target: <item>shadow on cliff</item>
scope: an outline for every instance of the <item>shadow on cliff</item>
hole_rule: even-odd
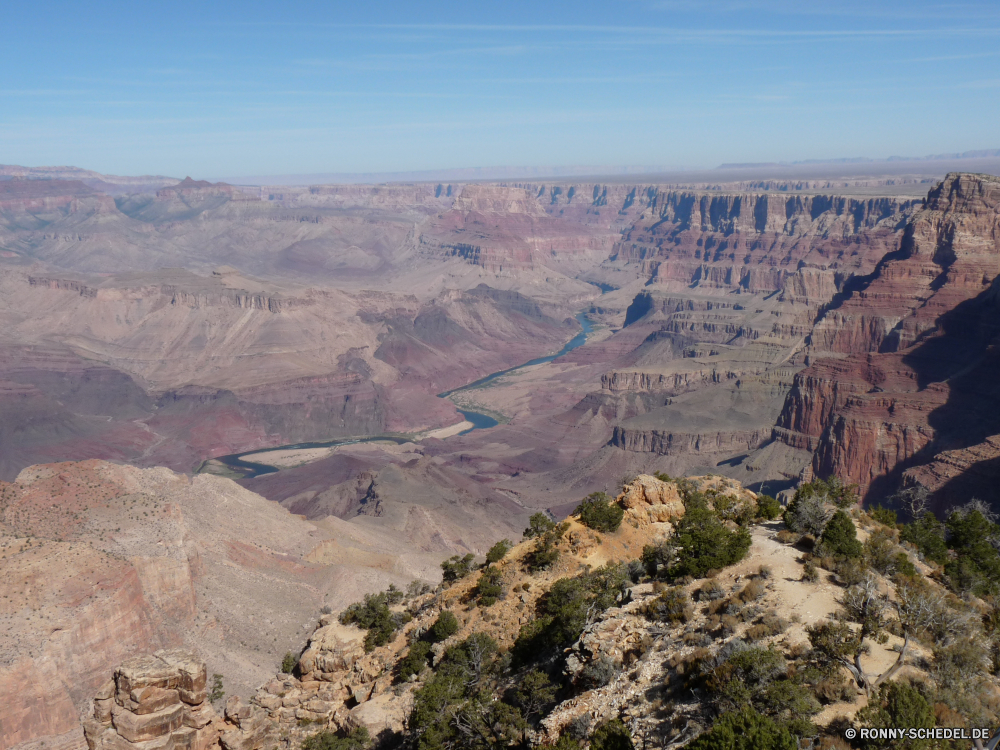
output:
[[[939,383],[948,388],[947,400],[928,414],[927,423],[935,432],[934,440],[918,452],[896,465],[892,471],[874,480],[865,498],[866,502],[875,502],[900,488],[905,470],[928,463],[943,451],[965,449],[983,442],[990,435],[1000,434],[1000,287],[1000,277],[996,278],[990,288],[939,317],[936,330],[912,346],[902,357],[902,363],[914,374],[919,392]],[[966,501],[973,495],[989,500],[998,496],[997,489],[1000,485],[1000,458],[989,458],[978,462],[934,492],[934,505],[939,508]]]

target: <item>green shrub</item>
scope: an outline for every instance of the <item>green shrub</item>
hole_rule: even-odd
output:
[[[389,601],[396,599],[396,595],[402,593],[391,589],[387,592],[366,595],[363,602],[357,602],[351,605],[340,614],[339,621],[343,624],[354,624],[367,631],[364,641],[364,649],[369,652],[390,642],[397,629],[413,618],[407,613],[393,613],[389,608]]]
[[[510,550],[513,545],[511,541],[507,539],[504,539],[494,544],[486,554],[486,561],[487,565],[491,565],[503,559]]]
[[[724,705],[736,708],[758,703],[771,684],[787,675],[787,663],[781,653],[770,647],[749,646],[739,642],[729,645],[729,652],[721,651],[717,658],[718,663],[710,669],[706,679],[706,686]]]
[[[929,729],[935,726],[935,718],[933,710],[926,698],[914,687],[898,682],[888,682],[881,686],[877,699],[870,700],[868,706],[859,711],[856,720],[858,724],[874,728],[889,728],[900,727]],[[905,748],[929,748],[933,746],[932,742],[925,740],[911,740],[907,738],[896,742],[892,747]],[[864,744],[868,747],[881,747],[882,743],[875,741]]]
[[[503,593],[503,577],[502,573],[498,568],[490,567],[483,570],[478,581],[475,593],[479,606],[484,607],[488,607],[493,605]]]
[[[362,750],[370,746],[371,739],[367,728],[362,726],[355,729],[345,736],[338,736],[335,732],[326,730],[316,733],[302,742],[302,750]]]
[[[281,672],[287,674],[292,674],[298,665],[298,658],[293,652],[286,652],[283,658],[281,666]]]
[[[667,542],[651,545],[645,545],[642,552],[641,561],[648,575],[654,577],[667,573],[672,562],[676,554],[676,549],[672,541],[668,540]]]
[[[223,699],[225,695],[225,692],[223,684],[223,676],[218,673],[214,673],[211,685],[208,694],[208,700],[212,703],[217,703]]]
[[[568,524],[564,522],[554,526],[537,538],[535,548],[524,559],[526,569],[530,572],[536,572],[547,569],[553,565],[559,558],[559,550],[555,547],[558,541],[567,530]]]
[[[552,746],[552,750],[581,750],[582,746],[580,740],[574,738],[566,734],[560,736],[560,737],[556,744]]]
[[[526,569],[530,572],[537,572],[550,568],[559,558],[559,551],[555,546],[554,541],[548,535],[544,535],[536,544],[535,548],[524,558]]]
[[[614,532],[618,530],[624,516],[624,509],[610,499],[606,493],[596,492],[587,496],[575,510],[574,514],[578,515],[581,523],[588,527],[598,531],[607,532]]]
[[[520,710],[525,719],[529,721],[542,718],[556,703],[556,698],[558,691],[558,686],[554,684],[546,673],[536,669],[529,672],[519,679],[509,691],[505,699]]]
[[[471,573],[474,567],[474,557],[471,553],[461,557],[456,555],[441,563],[441,567],[443,573],[442,577],[445,582],[451,583],[459,580]]]
[[[832,554],[855,558],[862,555],[862,545],[857,539],[855,526],[849,515],[843,510],[838,509],[826,525],[822,533],[821,542],[825,550]]]
[[[948,561],[948,546],[945,542],[945,534],[944,525],[931,513],[929,512],[913,522],[902,526],[900,534],[901,540],[912,543],[920,551],[924,558],[943,565]]]
[[[543,512],[537,512],[529,518],[529,525],[522,534],[525,539],[529,539],[539,537],[555,528],[556,524]]]
[[[448,649],[434,673],[414,695],[413,705],[407,724],[410,735],[418,740],[415,746],[423,750],[441,750],[460,747],[479,748],[512,746],[527,726],[518,709],[494,698],[491,689],[495,687],[499,668],[497,658],[498,647],[495,641],[485,634],[477,633]]]
[[[953,511],[946,524],[948,535],[947,546],[955,551],[955,559],[945,563],[945,571],[953,588],[960,592],[971,592],[980,597],[1000,594],[1000,554],[994,545],[1000,538],[1000,527],[988,520],[978,509],[964,510]]]
[[[459,631],[460,627],[459,622],[453,613],[448,610],[443,610],[435,621],[430,627],[427,632],[427,638],[430,642],[435,643],[442,642]]]
[[[589,591],[586,580],[580,577],[559,579],[539,601],[537,607],[537,618],[522,626],[511,652],[515,665],[523,665],[561,653],[561,649],[573,643],[582,632],[587,622],[588,610],[592,608],[600,611],[602,602]]]
[[[797,750],[797,741],[787,729],[770,718],[759,713],[751,708],[745,708],[739,711],[723,714],[715,723],[711,730],[701,735],[686,746],[686,750]]]
[[[773,520],[782,514],[783,509],[781,503],[773,497],[768,495],[760,495],[757,499],[756,517],[768,520]]]
[[[591,737],[591,750],[634,750],[634,745],[627,728],[620,719],[614,719],[598,726]]]
[[[880,505],[876,505],[868,510],[869,514],[875,521],[891,528],[896,528],[898,519],[897,511],[885,508]]]
[[[675,577],[689,575],[696,578],[704,576],[706,572],[712,569],[721,569],[743,559],[751,545],[751,536],[745,528],[731,531],[722,523],[712,511],[704,507],[693,507],[685,513],[684,517],[678,522],[672,542],[678,550],[679,558],[669,573]]]
[[[399,681],[406,681],[415,675],[419,675],[427,664],[431,651],[431,644],[423,640],[418,640],[411,645],[407,655],[398,662],[397,666]]]

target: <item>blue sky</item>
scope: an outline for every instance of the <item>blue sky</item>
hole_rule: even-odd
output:
[[[854,156],[880,157],[1000,148],[1000,2],[975,2],[758,0],[646,0],[542,2],[222,2],[10,2],[4,6],[0,52],[0,163],[34,165],[69,164],[117,174],[153,173],[202,177],[298,173],[400,171],[498,165],[653,165],[672,168],[711,167],[723,162],[755,162]]]

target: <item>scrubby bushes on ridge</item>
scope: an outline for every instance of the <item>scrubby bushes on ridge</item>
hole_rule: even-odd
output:
[[[581,523],[588,527],[598,531],[609,532],[614,532],[618,530],[624,516],[624,510],[604,492],[596,492],[587,496],[573,512],[578,515]]]

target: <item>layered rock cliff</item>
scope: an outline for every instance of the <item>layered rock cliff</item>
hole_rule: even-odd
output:
[[[995,281],[1000,270],[1000,179],[983,175],[952,174],[930,193],[925,207],[910,220],[898,250],[887,255],[861,287],[834,306],[817,323],[809,341],[813,355],[834,351],[839,358],[819,359],[798,375],[777,423],[776,438],[789,444],[814,448],[813,470],[820,475],[834,474],[854,481],[875,496],[899,486],[902,471],[929,462],[937,452],[980,443],[998,429],[988,417],[1000,403],[990,385],[997,296]],[[943,481],[929,480],[932,490],[940,487]],[[921,472],[911,469],[913,482]]]
[[[644,212],[615,245],[610,258],[611,265],[636,266],[655,283],[681,288],[688,285],[744,290],[752,292],[782,290],[801,296],[818,283],[821,304],[829,299],[828,288],[837,288],[852,274],[867,273],[894,244],[896,235],[919,202],[915,199],[881,198],[860,199],[832,195],[792,196],[761,193],[714,194],[667,190],[649,192]]]

